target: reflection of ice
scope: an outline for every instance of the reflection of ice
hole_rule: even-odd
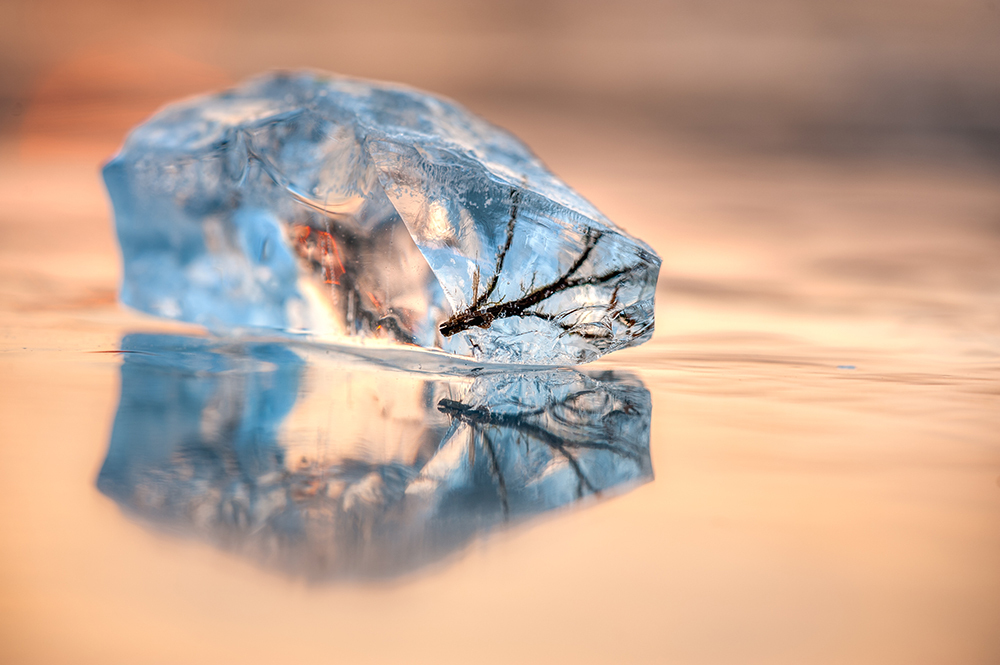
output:
[[[349,576],[378,577],[397,575],[444,557],[492,527],[567,505],[587,496],[621,491],[652,479],[649,451],[650,397],[639,380],[616,373],[560,369],[504,371],[473,366],[423,369],[374,363],[351,352],[267,342],[222,343],[188,337],[136,334],[124,337],[121,398],[106,459],[98,477],[98,488],[131,512],[174,531],[193,534],[287,572],[313,579]]]

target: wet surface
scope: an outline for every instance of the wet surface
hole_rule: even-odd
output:
[[[475,447],[479,502],[465,501],[439,521],[379,508],[380,520],[345,520],[344,498],[352,481],[357,495],[415,476],[443,451],[452,426],[477,427],[474,409],[497,396],[488,390],[474,400],[425,387],[475,384],[470,366],[446,376],[431,362],[420,376],[355,359],[347,366],[277,346],[278,359],[214,347],[196,330],[131,314],[114,304],[117,258],[95,168],[4,165],[2,410],[0,567],[5,649],[12,661],[129,662],[317,660],[461,662],[473,653],[483,662],[574,660],[586,662],[991,662],[1000,651],[995,635],[1000,608],[1000,475],[996,252],[1000,197],[992,173],[867,166],[856,173],[814,163],[710,161],[691,156],[660,165],[658,203],[636,196],[644,185],[626,174],[595,180],[582,168],[564,175],[665,256],[654,341],[586,367],[576,376],[618,390],[607,371],[650,399],[648,463],[624,463],[598,500],[565,463],[570,481],[558,500],[516,504],[513,497],[535,477],[528,473],[510,481],[508,519],[481,438]],[[262,508],[265,489],[278,487],[299,521],[295,531]],[[56,176],[73,198],[34,198]],[[50,218],[62,219],[75,233],[38,234]],[[509,430],[493,423],[493,441],[517,449]],[[558,458],[536,431],[530,450]],[[625,444],[643,447],[643,415]],[[183,362],[162,345],[194,345]],[[505,637],[484,654],[486,634]]]

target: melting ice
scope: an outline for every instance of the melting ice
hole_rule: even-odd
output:
[[[120,153],[104,168],[124,259],[123,303],[150,313],[200,323],[217,330],[274,329],[325,339],[355,338],[417,345],[490,362],[569,365],[647,340],[653,331],[653,297],[661,259],[644,243],[626,234],[553,174],[517,139],[450,101],[401,86],[349,80],[311,71],[263,75],[230,91],[171,104],[131,133]]]

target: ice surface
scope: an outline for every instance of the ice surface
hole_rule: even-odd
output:
[[[266,74],[229,91],[172,104],[132,132],[121,151],[104,169],[124,259],[123,302],[138,309],[223,330],[269,328],[327,338],[380,339],[438,349],[484,361],[535,364],[574,364],[646,340],[653,330],[653,301],[660,260],[646,244],[627,235],[549,171],[520,141],[448,100],[400,86],[351,80],[314,72]]]
[[[651,406],[649,394],[638,379],[619,372],[586,373],[566,368],[509,372],[449,367],[452,374],[398,369],[317,346],[245,341],[223,343],[188,337],[136,334],[125,337],[120,402],[107,455],[98,478],[98,487],[135,515],[171,530],[193,535],[284,572],[313,579],[393,576],[441,559],[488,530],[597,495],[621,492],[652,479],[649,445]]]

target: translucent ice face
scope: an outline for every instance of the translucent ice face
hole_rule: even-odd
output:
[[[218,329],[271,328],[330,338],[378,339],[439,349],[485,361],[534,364],[579,363],[649,338],[653,325],[653,298],[660,260],[645,244],[625,234],[547,170],[517,139],[448,101],[405,88],[333,78],[308,72],[265,76],[232,91],[172,105],[133,132],[120,154],[104,168],[126,265],[122,301],[144,311],[201,323]]]

